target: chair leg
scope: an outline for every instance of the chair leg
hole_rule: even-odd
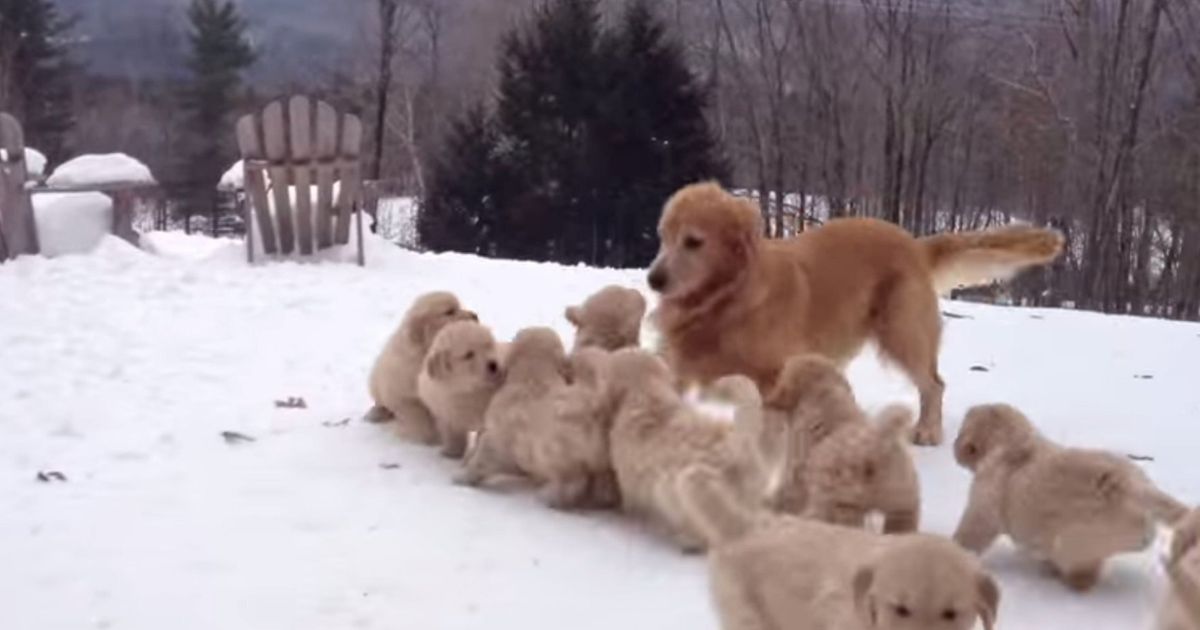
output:
[[[358,249],[357,253],[358,257],[358,263],[360,267],[365,267],[365,255],[363,237],[362,217],[364,210],[361,205],[356,213],[356,221],[357,243]]]
[[[242,207],[242,211],[244,219],[244,224],[246,228],[246,240],[247,246],[248,264],[253,264],[254,260],[253,229],[254,229],[253,220],[253,212],[247,196],[243,193],[239,202]]]

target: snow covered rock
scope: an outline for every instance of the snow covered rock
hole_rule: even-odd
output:
[[[47,184],[53,187],[85,186],[117,182],[151,184],[157,183],[149,169],[145,164],[125,154],[115,153],[113,154],[102,154],[84,155],[71,160],[59,166],[47,180]]]
[[[37,194],[32,197],[36,229],[41,253],[50,257],[90,252],[110,233],[113,220],[113,205],[111,199],[102,193],[87,192],[83,193],[51,193]]]

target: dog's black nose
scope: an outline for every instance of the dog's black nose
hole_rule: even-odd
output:
[[[494,374],[498,372],[499,368],[498,362],[494,360],[490,360],[487,364],[487,369],[489,373]]]
[[[659,292],[663,291],[666,287],[667,283],[667,274],[660,268],[653,268],[648,275],[647,280],[649,285],[652,290]]]

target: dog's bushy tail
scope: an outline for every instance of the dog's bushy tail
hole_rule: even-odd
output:
[[[719,471],[707,465],[695,464],[680,471],[676,478],[676,485],[682,507],[701,534],[710,548],[738,539],[753,527],[755,514],[736,498],[736,494]]]
[[[1023,225],[1014,225],[983,231],[939,234],[922,238],[918,241],[922,248],[932,271],[935,287],[939,294],[944,294],[955,288],[983,284],[996,280],[1006,280],[1025,268],[1052,262],[1063,250],[1064,240],[1062,234],[1055,230]]]

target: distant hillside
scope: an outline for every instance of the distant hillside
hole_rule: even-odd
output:
[[[61,10],[78,17],[76,55],[91,71],[99,74],[156,77],[170,76],[182,71],[186,40],[186,8],[189,0],[57,0]],[[313,71],[331,67],[345,58],[369,25],[368,3],[349,0],[239,0],[251,30],[251,37],[262,57],[254,72],[261,76],[269,76],[285,81],[300,80]]]

